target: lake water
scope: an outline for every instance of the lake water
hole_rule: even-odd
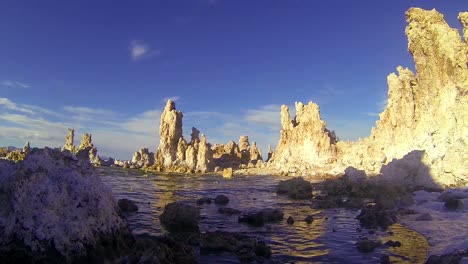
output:
[[[378,263],[382,254],[388,254],[392,263],[421,263],[425,261],[428,244],[421,235],[399,224],[395,224],[385,231],[381,230],[371,235],[367,229],[357,230],[360,226],[355,217],[359,214],[359,210],[340,208],[321,210],[311,209],[311,201],[296,201],[275,193],[275,187],[282,178],[275,176],[237,176],[231,179],[224,179],[220,176],[210,175],[179,175],[147,174],[138,170],[127,170],[112,168],[98,168],[102,179],[113,191],[117,199],[127,198],[137,202],[140,211],[126,215],[130,227],[135,234],[147,234],[157,236],[167,232],[160,226],[159,217],[167,203],[178,201],[186,201],[196,206],[196,199],[203,197],[215,197],[220,194],[226,195],[230,200],[227,206],[244,212],[268,208],[278,208],[284,212],[284,220],[278,223],[271,223],[261,227],[252,227],[237,222],[238,215],[229,216],[218,213],[219,205],[213,204],[199,206],[202,216],[200,223],[201,232],[219,230],[244,234],[257,237],[265,241],[272,248],[272,258],[284,263]],[[400,241],[402,245],[394,248],[382,246],[372,253],[360,253],[354,244],[362,237],[373,239],[380,239],[383,243],[389,240]],[[237,257],[226,254],[199,256],[199,263],[239,263]],[[314,221],[309,225],[304,220],[307,215],[313,215]],[[286,220],[291,215],[295,221],[294,225],[287,225]]]

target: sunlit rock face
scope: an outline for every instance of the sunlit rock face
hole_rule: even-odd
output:
[[[325,164],[328,158],[336,156],[335,138],[333,133],[326,129],[326,123],[320,117],[320,112],[317,104],[310,102],[306,105],[296,101],[296,115],[294,119],[291,119],[288,106],[283,105],[281,108],[281,137],[274,155],[270,159],[276,168],[282,171],[299,170],[306,170],[318,165]]]
[[[70,129],[69,127],[68,132],[69,132],[68,134],[65,138],[66,141],[64,147],[61,149],[72,151],[70,152],[74,152],[75,151],[74,140],[74,129]]]
[[[164,167],[169,167],[173,165],[177,158],[177,152],[179,140],[182,136],[182,121],[183,115],[181,111],[176,111],[175,104],[172,100],[168,100],[161,116],[160,123],[160,142],[158,148],[156,157],[157,163]]]
[[[99,248],[104,249],[108,245],[113,245],[117,251],[122,241],[120,235],[125,234],[131,237],[124,221],[118,216],[116,203],[110,189],[102,183],[89,161],[78,160],[74,155],[67,151],[62,151],[47,148],[43,149],[34,149],[26,156],[24,160],[15,164],[5,160],[0,160],[0,234],[0,259],[6,260],[10,257],[19,255],[28,263],[32,263],[35,258],[47,257],[58,254],[59,258],[63,258],[63,262],[72,262],[73,258],[83,256],[91,256],[90,251]],[[49,262],[43,259],[38,262]]]
[[[464,28],[465,42],[460,36],[457,30],[450,28],[444,19],[443,15],[434,10],[429,11],[418,8],[411,8],[406,13],[407,22],[406,33],[408,40],[408,49],[415,61],[416,74],[400,65],[397,69],[397,74],[393,73],[388,76],[388,103],[386,108],[380,115],[380,119],[372,130],[370,136],[357,142],[335,142],[334,136],[326,130],[325,123],[320,119],[318,107],[311,102],[306,106],[296,102],[296,118],[291,120],[287,107],[282,106],[281,117],[282,129],[279,143],[271,164],[284,170],[306,164],[311,166],[316,165],[326,172],[329,168],[328,164],[333,163],[333,168],[344,168],[351,166],[365,170],[368,175],[381,174],[382,178],[392,180],[398,179],[401,183],[427,186],[440,185],[444,186],[468,184],[468,115],[468,46],[466,42],[467,22],[468,16],[466,12],[458,15]]]
[[[148,148],[143,148],[133,154],[131,163],[136,166],[139,167],[145,168],[153,165],[154,163],[154,153],[151,152],[150,153]]]
[[[98,156],[97,152],[97,148],[93,145],[92,140],[92,135],[87,133],[85,133],[80,143],[80,145],[78,149],[76,149],[76,156],[80,159],[89,160],[92,164],[96,166],[100,166],[102,162],[102,159]],[[73,143],[73,139],[74,133],[73,129],[69,129],[69,134],[66,138],[66,142],[65,147],[62,149],[67,149],[69,148],[64,148],[71,145],[68,144],[71,142],[72,149],[74,149]]]

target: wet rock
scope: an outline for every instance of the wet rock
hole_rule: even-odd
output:
[[[337,201],[336,197],[323,196],[321,197],[315,197],[318,199],[313,200],[313,202],[311,206],[312,209],[327,209],[334,208],[338,207],[339,203]]]
[[[163,225],[172,231],[189,230],[198,230],[198,224],[200,217],[200,213],[199,209],[183,202],[174,202],[166,205],[163,212],[160,216],[160,220]]]
[[[380,264],[390,264],[390,260],[389,255],[383,255],[380,259]]]
[[[138,206],[131,200],[127,199],[123,198],[125,199],[119,199],[118,202],[118,206],[120,209],[121,210],[125,212],[134,212],[138,211]]]
[[[426,264],[456,264],[461,263],[462,259],[468,258],[468,250],[456,250],[452,252],[447,254],[441,255],[432,255],[427,259]]]
[[[271,256],[271,250],[263,241],[259,241],[255,238],[248,237],[240,234],[217,231],[215,232],[207,232],[201,234],[200,245],[200,250],[201,254],[206,254],[224,252],[229,252],[235,254],[241,262],[249,262],[259,258],[269,259]]]
[[[222,174],[223,178],[232,178],[233,174],[233,169],[231,167],[227,168],[223,169],[223,170]]]
[[[362,240],[357,242],[357,248],[360,252],[367,253],[373,252],[376,248],[380,246],[382,244],[378,241],[369,240],[365,239],[367,240]]]
[[[290,225],[294,224],[294,220],[291,215],[289,218],[288,216],[287,223]]]
[[[308,224],[311,224],[312,223],[314,219],[312,215],[311,217],[310,215],[306,217],[304,221]]]
[[[216,196],[214,200],[215,204],[222,205],[224,205],[229,203],[229,198],[224,195],[219,195],[217,196]]]
[[[399,247],[401,246],[401,242],[397,241],[390,240],[386,242],[385,245],[391,247]]]
[[[360,209],[365,207],[365,204],[363,200],[359,198],[353,197],[349,197],[347,201],[343,203],[343,206],[347,208],[356,209]]]
[[[220,207],[218,210],[219,213],[231,215],[235,214],[239,214],[242,212],[240,211],[239,210],[227,207]]]
[[[119,217],[117,209],[117,204],[110,189],[102,183],[100,178],[89,162],[77,160],[69,151],[64,152],[48,148],[31,150],[24,160],[16,163],[5,160],[0,160],[0,230],[0,263],[60,263],[66,261],[80,263],[87,261],[101,263],[112,259],[128,249],[133,242],[133,237],[127,228],[124,220]]]
[[[268,209],[263,209],[258,212],[254,212],[243,215],[237,220],[242,223],[246,223],[253,226],[260,227],[258,226],[263,226],[265,222],[275,222],[280,221],[283,219],[284,215],[280,210],[267,208]]]
[[[463,209],[464,205],[463,201],[461,199],[457,199],[449,197],[446,201],[444,205],[447,209],[452,210],[459,210]]]
[[[414,220],[419,221],[431,221],[433,220],[432,216],[428,213],[425,213],[415,218],[417,219]]]
[[[395,213],[387,210],[384,210],[381,206],[377,205],[368,205],[366,208],[362,209],[360,214],[356,217],[360,222],[362,226],[369,228],[374,228],[381,227],[385,229],[389,226],[395,223],[397,219]]]
[[[166,236],[162,237],[153,237],[146,235],[138,235],[135,243],[131,249],[131,253],[119,263],[176,263],[193,264],[197,263],[197,257],[194,248],[174,240]]]
[[[288,180],[280,181],[277,187],[277,193],[280,194],[287,194],[289,198],[296,199],[308,199],[312,198],[312,187],[309,181],[304,180],[301,176],[296,178],[290,179]]]
[[[199,205],[207,204],[211,204],[212,203],[212,199],[211,198],[203,197],[204,198],[200,198],[195,202]]]

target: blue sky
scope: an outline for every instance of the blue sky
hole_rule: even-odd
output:
[[[413,62],[407,50],[405,12],[411,5],[441,11],[452,27],[460,28],[457,18],[458,12],[467,10],[466,1],[403,1],[347,0],[317,1],[295,0],[285,1],[221,0],[125,1],[4,1],[0,1],[0,145],[22,145],[28,140],[35,146],[57,146],[63,144],[68,127],[75,127],[78,142],[83,132],[90,132],[101,154],[128,159],[135,150],[147,146],[154,152],[158,144],[159,115],[167,98],[173,98],[184,113],[184,134],[189,134],[191,126],[198,127],[211,143],[224,143],[245,134],[258,143],[265,153],[267,144],[276,145],[279,138],[279,111],[281,103],[293,106],[295,101],[314,101],[320,105],[322,117],[340,138],[352,140],[367,136],[384,106],[387,95],[386,76],[400,65],[414,69]]]

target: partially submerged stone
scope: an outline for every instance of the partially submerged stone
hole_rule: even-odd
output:
[[[183,202],[174,202],[166,205],[163,212],[160,216],[161,223],[171,231],[194,230],[198,230],[199,226],[198,225],[200,217],[200,213],[199,209],[193,206]]]
[[[280,181],[277,187],[277,193],[280,194],[287,194],[289,198],[296,199],[307,199],[312,198],[312,187],[309,181],[304,180],[301,176],[296,178],[290,179],[288,180]]]
[[[121,210],[125,212],[134,212],[138,211],[138,206],[131,200],[124,198],[118,200],[118,206],[120,209]]]

